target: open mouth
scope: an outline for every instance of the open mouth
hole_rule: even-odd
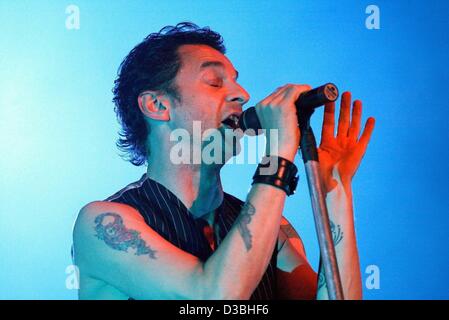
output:
[[[232,114],[222,121],[222,122],[224,125],[234,130],[238,128],[239,128],[239,123],[238,125],[239,120],[239,116],[236,114]]]

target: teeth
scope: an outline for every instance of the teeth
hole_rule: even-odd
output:
[[[239,117],[235,115],[232,115],[228,118],[231,120],[235,123],[237,124],[239,120]]]
[[[223,121],[223,123],[234,129],[238,128],[239,127],[238,125],[239,117],[235,115],[231,115]]]

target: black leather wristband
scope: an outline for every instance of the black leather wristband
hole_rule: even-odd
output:
[[[295,164],[288,160],[284,158],[276,156],[265,156],[261,162],[258,166],[256,171],[254,175],[252,184],[257,183],[261,183],[271,185],[281,189],[285,191],[288,196],[294,194],[299,179],[297,175],[298,170]]]

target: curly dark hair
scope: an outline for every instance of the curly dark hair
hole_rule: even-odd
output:
[[[121,127],[116,145],[123,153],[122,157],[137,166],[145,164],[148,156],[147,139],[150,132],[150,128],[138,106],[138,95],[147,90],[156,90],[169,94],[180,102],[180,98],[174,80],[181,65],[181,60],[177,50],[181,45],[192,44],[198,44],[210,46],[224,54],[226,50],[224,45],[222,36],[208,27],[201,28],[190,22],[183,22],[173,26],[166,26],[156,33],[151,33],[143,41],[133,48],[120,65],[117,78],[114,83],[113,94],[114,109]]]

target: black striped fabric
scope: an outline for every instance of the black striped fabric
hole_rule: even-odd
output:
[[[140,212],[148,226],[157,232],[165,239],[181,249],[205,261],[213,252],[202,230],[204,220],[195,218],[178,198],[164,186],[149,178],[144,174],[141,179],[130,184],[105,200],[106,201],[122,203],[131,206]],[[218,247],[230,229],[240,212],[243,202],[230,194],[224,193],[224,199],[217,211],[217,216],[215,217],[214,230],[217,230],[218,236],[216,240],[216,246]],[[277,250],[275,249],[265,274],[251,297],[251,300],[260,300],[275,299],[276,293],[276,276]]]

